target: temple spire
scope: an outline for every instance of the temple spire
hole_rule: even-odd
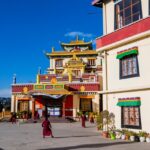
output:
[[[16,74],[14,74],[13,77],[13,84],[16,84]]]
[[[76,35],[76,41],[79,41],[79,37],[80,36]]]
[[[39,67],[38,70],[38,74],[41,74],[41,67]]]
[[[55,50],[53,46],[52,48],[52,52],[56,51]]]

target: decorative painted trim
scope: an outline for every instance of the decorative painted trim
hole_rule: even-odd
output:
[[[82,95],[78,97],[81,98],[88,98],[86,99],[91,98],[95,98],[95,95]]]
[[[141,106],[141,102],[140,97],[132,97],[130,98],[119,98],[118,101],[117,106]]]
[[[64,89],[64,85],[58,84],[60,85],[54,85],[54,87],[53,88],[57,90]]]
[[[133,47],[119,52],[117,52],[117,57],[115,58],[120,59],[121,59],[126,56],[133,54],[137,55],[138,53],[138,47]]]
[[[45,89],[44,86],[45,85],[39,84],[35,85],[34,84],[34,89],[39,90],[44,90]]]
[[[64,89],[64,84],[35,84],[34,86],[34,90],[50,90],[55,89],[56,90],[60,90]]]
[[[102,48],[106,46],[108,46],[112,44],[117,45],[115,44],[119,42],[120,43],[124,41],[122,40],[127,40],[125,39],[132,37],[130,38],[135,38],[132,36],[138,36],[139,39],[140,35],[138,34],[141,34],[145,32],[150,30],[150,17],[148,16],[147,18],[141,19],[138,21],[128,25],[111,33],[105,35],[101,37],[96,38],[96,47],[97,47],[96,49]]]
[[[45,85],[45,89],[53,89],[53,85]]]

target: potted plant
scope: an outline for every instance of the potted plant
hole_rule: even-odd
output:
[[[80,110],[78,113],[77,111],[77,117],[79,118],[79,122],[80,121],[82,114],[82,112]]]
[[[104,129],[103,128],[103,122],[101,113],[97,115],[96,118],[97,129],[100,130]]]
[[[122,131],[121,139],[124,140],[125,140],[126,136],[125,134],[126,130],[125,129],[122,129],[121,133]]]
[[[121,130],[116,130],[115,133],[116,135],[116,139],[120,139],[122,135],[122,134]]]
[[[125,140],[129,140],[130,138],[130,132],[131,131],[127,130],[125,132]]]
[[[108,138],[109,133],[108,130],[108,125],[110,121],[109,115],[109,111],[105,110],[101,112],[102,120],[103,134],[104,137]]]
[[[140,141],[141,142],[145,142],[147,135],[148,134],[144,131],[139,131],[139,135],[138,133]]]
[[[133,141],[131,142],[135,141],[135,139],[136,133],[132,131],[129,131],[130,141]]]
[[[85,112],[86,120],[88,120],[89,116],[89,112],[87,112],[89,111]]]
[[[146,141],[148,143],[150,143],[150,134],[147,134]]]
[[[109,133],[111,140],[115,140],[116,139],[116,135],[114,131],[109,131]]]

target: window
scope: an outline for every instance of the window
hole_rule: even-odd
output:
[[[128,78],[132,77],[136,77],[139,76],[139,72],[138,63],[137,55],[131,55],[124,57],[121,59],[120,60],[120,79]]]
[[[75,75],[77,77],[81,76],[81,71],[79,70],[72,70],[74,76]]]
[[[118,29],[122,27],[138,20],[142,18],[141,4],[141,0],[116,0],[115,3],[115,29]]]
[[[95,59],[88,59],[88,65],[91,66],[95,66]]]
[[[141,129],[141,122],[140,111],[140,107],[138,106],[134,106],[132,107],[122,107],[121,109],[122,113],[121,117],[122,123],[121,121],[122,127],[123,128],[128,128]]]
[[[55,66],[58,67],[62,67],[63,65],[63,60],[61,59],[59,59],[55,61]]]

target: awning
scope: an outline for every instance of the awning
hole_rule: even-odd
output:
[[[140,106],[141,104],[141,102],[140,97],[133,97],[129,98],[119,98],[117,105],[118,106]]]
[[[117,53],[117,57],[115,58],[120,59],[121,59],[126,56],[134,54],[137,55],[138,53],[138,47],[133,47],[119,52]]]
[[[53,95],[41,93],[33,93],[32,95],[33,97],[40,96],[48,97],[52,99],[59,99],[63,97],[65,95]]]

